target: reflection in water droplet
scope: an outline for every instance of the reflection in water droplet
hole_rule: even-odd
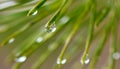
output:
[[[23,62],[27,59],[26,56],[21,56],[23,57],[16,58],[15,61],[18,62]]]
[[[49,32],[55,32],[56,30],[56,28],[55,21],[50,27],[46,29],[48,33]]]
[[[37,9],[32,15],[36,15],[38,13]]]
[[[88,58],[83,62],[86,64],[88,64],[90,61],[90,59]]]
[[[61,60],[58,58],[57,60],[57,64],[65,64],[67,60],[65,59]]]
[[[38,37],[36,41],[38,43],[39,43],[44,39],[42,37]]]
[[[67,16],[65,16],[60,19],[60,23],[64,23],[63,24],[68,22],[69,21],[69,17]]]
[[[12,38],[7,42],[9,43],[13,43],[15,39],[16,38]]]
[[[113,54],[113,58],[116,60],[119,60],[120,58],[120,53],[118,52],[117,52]]]
[[[81,60],[79,61],[83,64],[87,64],[91,61],[90,60],[88,56],[88,55],[87,53],[86,58],[84,62]]]

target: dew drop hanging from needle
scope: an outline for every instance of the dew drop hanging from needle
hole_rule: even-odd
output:
[[[56,27],[55,22],[53,24],[48,27],[46,27],[46,31],[49,32],[55,32],[56,31]]]
[[[20,56],[22,57],[15,58],[16,63],[17,62],[21,62],[21,63],[25,61],[27,58],[26,56]]]
[[[60,58],[58,58],[56,63],[59,64],[65,64],[67,60],[68,59],[64,59],[60,60]]]
[[[8,44],[9,42],[9,44],[14,42],[15,38],[10,38],[12,39],[9,39]]]
[[[91,61],[90,60],[88,56],[88,55],[87,53],[86,58],[84,62],[81,60],[80,59],[81,64],[87,64]]]
[[[32,15],[36,15],[38,13],[37,9],[36,11],[32,13]]]
[[[119,52],[115,52],[113,55],[113,57],[115,60],[119,60],[120,58],[120,53]]]

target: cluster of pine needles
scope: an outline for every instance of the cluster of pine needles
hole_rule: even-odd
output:
[[[48,68],[46,69],[61,69],[68,65],[72,64],[69,69],[73,67],[71,66],[75,66],[75,64],[79,64],[81,66],[74,68],[75,69],[83,69],[88,65],[88,69],[95,69],[95,68],[103,50],[106,46],[109,48],[105,49],[109,52],[108,55],[105,55],[108,60],[107,59],[106,65],[102,65],[105,66],[100,68],[111,69],[115,69],[116,60],[119,60],[120,56],[119,52],[120,40],[119,32],[120,21],[119,23],[120,15],[120,0],[3,0],[1,1],[0,2],[0,46],[3,47],[11,47],[13,51],[11,51],[6,59],[9,61],[13,62],[13,64],[12,69],[21,69],[21,68],[25,63],[26,61],[27,63],[27,64],[31,63],[33,64],[29,67],[32,69],[39,69],[43,67],[42,65],[48,66]],[[74,60],[79,57],[79,61]],[[46,62],[50,59],[52,61],[48,62]],[[28,61],[29,60],[33,61],[32,62],[27,62]],[[105,61],[104,59],[103,62]]]

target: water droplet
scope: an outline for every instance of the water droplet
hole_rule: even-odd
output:
[[[60,19],[60,23],[63,23],[64,24],[68,22],[69,21],[69,17],[67,16],[65,16]]]
[[[12,38],[7,42],[9,43],[13,43],[15,39],[16,38]]]
[[[44,39],[42,37],[38,37],[36,41],[38,43],[39,43]]]
[[[119,60],[120,58],[120,53],[118,52],[117,52],[113,54],[113,58],[116,60]]]
[[[91,61],[90,60],[88,56],[88,55],[87,53],[85,61],[83,63],[83,60],[81,60],[79,61],[83,64],[87,64]]]
[[[37,9],[36,11],[32,13],[32,15],[36,15],[38,13]]]
[[[67,60],[67,59],[60,60],[60,58],[57,59],[57,64],[65,64]]]
[[[18,62],[23,62],[27,59],[26,56],[21,56],[23,57],[16,58],[15,61]]]
[[[55,32],[56,31],[56,27],[55,22],[48,28],[46,28],[47,32]]]

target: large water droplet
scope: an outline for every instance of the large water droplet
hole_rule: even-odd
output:
[[[36,11],[32,13],[32,15],[36,15],[38,13],[37,9]]]
[[[113,58],[116,60],[119,60],[120,58],[120,53],[118,52],[117,52],[113,54]]]
[[[60,60],[60,58],[57,59],[57,64],[65,64],[67,60],[67,59]]]
[[[36,41],[38,43],[39,43],[44,39],[42,37],[38,37]]]
[[[67,16],[65,16],[60,19],[60,23],[63,23],[64,24],[68,22],[69,21],[69,17]]]
[[[26,56],[22,56],[20,57],[15,59],[16,62],[23,62],[28,58]]]
[[[91,61],[90,60],[88,56],[88,55],[87,53],[85,61],[83,63],[83,60],[81,60],[79,61],[83,64],[87,64]]]
[[[15,39],[16,38],[12,38],[7,42],[9,43],[13,43]]]
[[[56,31],[56,27],[55,22],[48,28],[46,28],[47,32],[55,32]]]

